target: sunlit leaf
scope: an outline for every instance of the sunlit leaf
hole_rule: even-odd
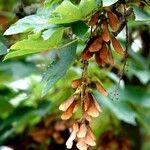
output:
[[[39,31],[49,27],[51,25],[47,24],[48,20],[43,16],[33,15],[30,16],[27,16],[22,19],[18,20],[15,24],[11,26],[5,31],[4,35],[10,35],[26,32],[31,31],[33,28],[35,31]]]
[[[52,35],[48,40],[44,40],[41,38],[33,40],[35,39],[26,39],[18,42],[11,46],[10,49],[11,51],[5,56],[4,60],[18,56],[22,56],[23,55],[35,53],[49,50],[53,48],[57,47],[61,39],[63,34],[63,30],[59,31],[57,31],[53,34]]]
[[[79,5],[79,6],[74,5],[74,4],[69,1],[64,1],[53,11],[53,15],[54,17],[49,20],[50,23],[55,24],[62,24],[74,22],[81,20],[84,18],[96,8],[96,4],[95,0],[81,0],[81,1]]]

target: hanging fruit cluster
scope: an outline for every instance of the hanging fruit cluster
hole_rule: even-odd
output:
[[[78,149],[82,150],[86,150],[89,146],[95,146],[96,144],[96,139],[89,125],[89,122],[94,118],[99,116],[100,112],[102,112],[101,108],[97,102],[93,97],[89,90],[88,86],[85,87],[84,91],[82,91],[83,89],[84,82],[82,81],[80,85],[80,78],[79,80],[75,80],[72,84],[73,88],[77,88],[81,90],[80,91],[78,94],[74,94],[66,101],[60,105],[59,109],[63,111],[63,113],[61,117],[64,121],[65,120],[69,119],[72,115],[77,109],[80,105],[81,103],[82,109],[82,118],[73,124],[72,128],[72,132],[69,138],[66,143],[67,148],[70,149],[71,149],[73,145],[73,143],[74,139],[77,143],[76,145]]]
[[[121,55],[124,55],[125,51],[119,42],[116,38],[113,33],[117,31],[119,29],[120,23],[118,16],[111,11],[109,10],[104,10],[101,12],[97,12],[92,16],[90,22],[89,20],[89,25],[91,29],[91,36],[85,48],[81,54],[81,58],[83,63],[83,69],[82,78],[72,81],[72,88],[76,90],[75,91],[73,95],[67,100],[63,103],[61,104],[59,108],[63,113],[61,117],[64,120],[70,119],[75,111],[80,107],[82,111],[82,117],[73,124],[71,130],[71,134],[69,138],[66,143],[67,149],[71,149],[73,145],[73,141],[77,142],[76,143],[77,148],[81,150],[86,150],[91,146],[95,146],[96,144],[96,139],[90,127],[90,123],[92,119],[98,117],[102,110],[100,106],[96,100],[92,95],[91,84],[93,85],[94,84],[97,89],[102,95],[107,96],[108,96],[108,93],[103,86],[101,82],[97,80],[95,81],[91,81],[88,76],[88,63],[89,59],[93,56],[95,56],[95,60],[98,65],[102,67],[103,67],[107,64],[111,65],[115,64],[112,56],[111,47],[113,47],[115,51]]]
[[[113,32],[115,32],[119,29],[120,23],[119,25],[119,20],[116,14],[115,15],[112,11],[108,11],[106,12],[100,13],[96,13],[91,19],[89,23],[89,26],[90,24],[91,28],[95,28],[94,32],[93,32],[94,34],[87,43],[87,45],[81,55],[81,58],[84,60],[89,60],[94,54],[95,56],[95,60],[99,66],[103,67],[107,64],[113,65],[114,63],[111,50],[111,43],[115,51],[121,55],[124,55],[124,51],[125,52],[123,48],[119,42],[113,34]],[[101,20],[99,19],[100,17],[101,19]]]

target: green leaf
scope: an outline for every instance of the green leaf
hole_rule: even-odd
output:
[[[103,0],[103,7],[105,7],[110,6],[118,1],[119,0]]]
[[[117,118],[127,123],[135,125],[136,123],[135,118],[136,120],[137,114],[130,106],[127,102],[123,101],[113,101],[107,97],[101,96],[98,91],[95,91],[93,92],[94,96],[102,106],[102,107],[107,108],[117,116]]]
[[[84,35],[88,30],[88,26],[82,21],[79,21],[72,24],[72,29],[73,33],[82,38]]]
[[[80,6],[75,5],[69,1],[64,1],[53,11],[53,15],[54,17],[49,20],[50,23],[55,24],[62,24],[74,22],[78,21],[83,19],[89,14],[96,8],[96,4],[95,0],[81,0],[80,4],[78,5]]]
[[[5,56],[4,60],[9,59],[14,57],[19,56],[35,53],[49,50],[53,48],[57,47],[62,38],[63,32],[63,30],[55,32],[48,40],[44,40],[41,38],[33,40],[35,39],[27,39],[20,41],[16,43],[10,47],[10,50],[15,50],[11,52],[10,52]]]
[[[51,18],[49,22],[55,24],[67,23],[77,21],[81,19],[82,17],[81,13],[80,12],[78,7],[73,4],[69,1],[63,1],[53,12],[53,13],[58,16],[56,16],[53,18]]]
[[[72,42],[70,43],[65,46],[61,48],[55,49],[57,58],[49,67],[47,71],[44,75],[43,78],[43,82],[46,84],[42,92],[43,97],[53,85],[61,78],[65,75],[69,67],[73,61],[75,57],[76,52],[77,42]]]
[[[7,53],[7,48],[1,41],[0,43],[0,55],[3,55]]]
[[[34,15],[30,15],[30,16],[25,17],[22,19],[18,20],[15,24],[11,26],[5,31],[4,35],[11,35],[20,33],[32,31],[34,28],[34,32],[38,32],[46,28],[50,27],[51,26],[47,23],[48,21],[48,19],[43,16]]]
[[[135,21],[150,21],[150,15],[143,10],[136,6],[137,5],[132,5],[133,10],[135,15]]]

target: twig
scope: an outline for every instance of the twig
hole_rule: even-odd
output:
[[[83,108],[85,97],[87,86],[87,73],[88,65],[88,61],[84,60],[83,62],[83,66],[82,79],[81,92],[81,105],[82,111],[84,114],[84,108]]]

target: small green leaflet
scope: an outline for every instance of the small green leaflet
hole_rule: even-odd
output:
[[[47,40],[42,39],[44,38],[32,39],[25,39],[16,43],[10,47],[11,48],[9,49],[14,51],[10,51],[5,57],[4,60],[19,56],[35,53],[40,52],[46,51],[51,49],[54,48],[58,47],[60,41],[61,41],[63,34],[64,29],[60,30],[59,30],[52,34],[50,38]]]
[[[119,0],[102,0],[103,2],[103,7],[106,7],[111,5],[117,2]]]
[[[46,73],[45,73],[43,77],[43,81],[45,85],[45,86],[42,92],[42,96],[44,96],[53,85],[61,78],[65,75],[69,67],[75,58],[76,54],[77,42],[75,41],[73,42],[72,42],[61,48],[55,49],[54,50],[56,51],[57,57],[55,61],[50,65]]]
[[[135,15],[135,21],[150,21],[150,15],[143,10],[136,6],[137,5],[132,5],[133,10]]]

